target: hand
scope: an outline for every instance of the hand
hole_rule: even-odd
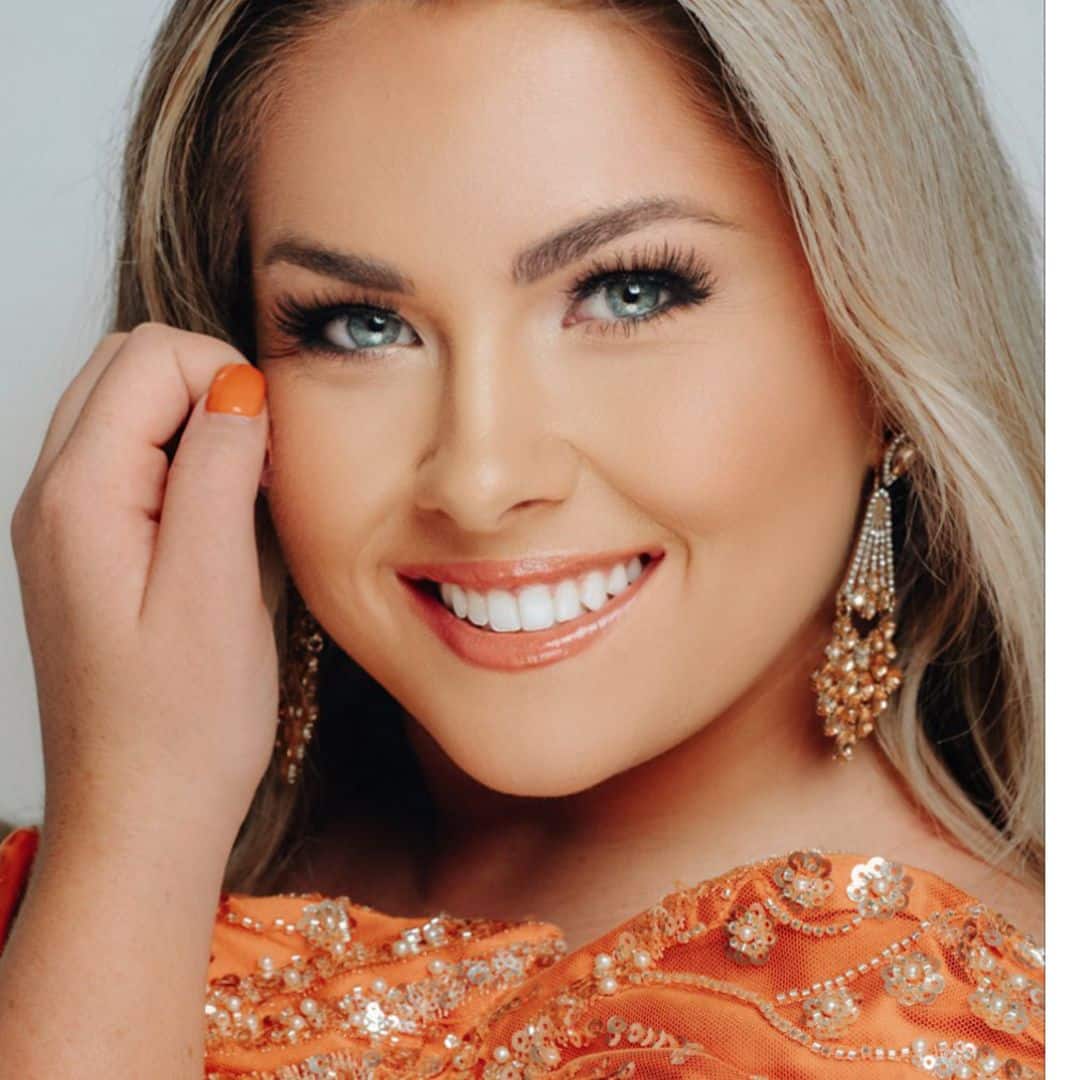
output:
[[[38,459],[12,516],[11,531],[37,685],[46,773],[46,829],[125,820],[193,829],[192,841],[230,847],[273,751],[278,701],[277,659],[271,618],[262,597],[255,540],[253,507],[266,450],[269,418],[264,404],[253,418],[206,411],[207,390],[223,365],[246,364],[240,374],[248,399],[262,397],[265,381],[240,353],[221,339],[146,322],[129,333],[107,334],[63,394],[52,417]],[[171,465],[165,445],[183,428]]]

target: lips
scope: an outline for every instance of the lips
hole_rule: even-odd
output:
[[[568,577],[575,577],[595,569],[608,569],[615,564],[628,561],[636,555],[649,555],[652,562],[664,556],[663,546],[618,548],[607,552],[580,555],[528,556],[518,560],[500,561],[487,560],[431,563],[410,563],[394,567],[400,576],[414,582],[422,579],[451,584],[481,592],[497,589],[512,591],[531,584],[555,584]]]
[[[649,559],[639,578],[598,610],[544,630],[511,632],[499,632],[477,627],[448,610],[439,597],[432,593],[438,588],[401,576],[402,584],[410,605],[423,621],[447,647],[465,661],[476,666],[507,671],[537,668],[574,656],[602,637],[605,631],[624,618],[662,563],[662,558]]]

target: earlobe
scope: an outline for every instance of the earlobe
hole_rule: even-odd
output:
[[[899,432],[899,426],[890,419],[887,409],[881,401],[875,399],[870,406],[871,419],[867,442],[867,467],[876,471],[882,464],[884,456],[891,441]]]

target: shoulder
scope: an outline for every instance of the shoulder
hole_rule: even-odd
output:
[[[1041,942],[1045,940],[1045,894],[1036,884],[1024,880],[1017,867],[995,867],[969,852],[940,838],[934,837],[909,843],[893,852],[894,856],[902,859],[910,865],[937,876],[1013,924],[1020,931]]]

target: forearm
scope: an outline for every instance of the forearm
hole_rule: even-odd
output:
[[[173,836],[161,828],[76,829],[51,837],[47,824],[21,907],[0,960],[0,1080],[37,1076],[78,1076],[83,1080],[112,1080],[119,1076],[151,1076],[165,1080],[200,1080],[203,1076],[204,1016],[203,1007],[213,927],[227,850],[219,843],[212,852],[191,850],[190,832]]]

